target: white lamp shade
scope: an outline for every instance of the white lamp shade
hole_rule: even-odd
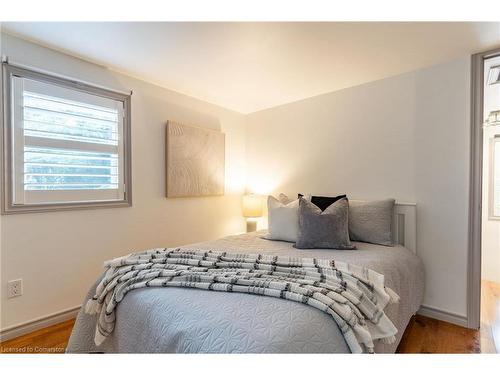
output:
[[[260,196],[252,194],[249,195],[244,195],[242,202],[243,216],[248,218],[255,217],[262,217],[262,200]]]

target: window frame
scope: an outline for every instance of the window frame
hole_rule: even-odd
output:
[[[489,151],[489,160],[488,183],[489,184],[488,191],[488,216],[489,220],[500,220],[500,215],[495,215],[494,209],[495,203],[495,195],[494,197],[495,189],[495,157],[496,159],[495,150],[496,144],[500,144],[500,135],[498,134],[490,138]]]
[[[124,207],[132,206],[131,149],[131,95],[96,86],[69,78],[3,62],[2,67],[2,94],[3,98],[1,102],[3,115],[2,121],[1,142],[3,146],[2,159],[2,183],[3,187],[1,203],[1,214],[8,214],[41,212],[67,210]],[[14,119],[12,111],[13,107],[13,77],[18,77],[30,79],[76,91],[117,101],[123,103],[123,126],[122,137],[123,149],[121,157],[123,164],[123,184],[124,194],[123,199],[99,200],[87,200],[83,201],[31,203],[18,204],[14,203],[14,180],[13,176],[15,172],[13,156],[14,141]]]

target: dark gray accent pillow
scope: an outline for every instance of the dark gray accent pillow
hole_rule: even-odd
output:
[[[392,223],[395,199],[387,199],[376,201],[349,201],[349,233],[351,241],[359,241],[389,246],[393,246],[392,233]]]
[[[347,197],[344,193],[343,195],[339,195],[334,197],[320,196],[310,196],[309,201],[310,201],[317,206],[322,210],[324,210],[332,204],[339,200],[343,198],[347,198]],[[302,197],[305,195],[299,193],[298,198]]]
[[[313,203],[303,198],[299,198],[299,228],[297,241],[295,247],[300,249],[317,248],[348,249],[355,249],[355,246],[351,244],[349,237],[348,226],[349,204],[347,199],[343,198],[332,204],[323,211]]]

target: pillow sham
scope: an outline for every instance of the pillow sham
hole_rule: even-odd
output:
[[[347,198],[347,197],[344,193],[343,195],[339,195],[334,197],[320,196],[310,196],[309,194],[310,199],[307,200],[309,200],[323,211],[327,208],[332,204],[343,198]],[[304,197],[304,195],[299,193],[298,198]]]
[[[372,243],[387,246],[393,246],[392,233],[392,223],[395,199],[385,199],[387,200],[369,201],[349,201],[349,233],[351,241],[356,241]]]
[[[300,249],[317,248],[348,249],[355,249],[355,246],[351,244],[348,229],[348,222],[349,208],[347,199],[343,198],[332,204],[323,211],[316,205],[303,198],[299,198],[298,223],[298,234],[295,247]]]
[[[278,240],[290,242],[296,242],[298,230],[298,219],[299,199],[284,204],[272,196],[268,196],[268,233],[262,237],[271,240]],[[280,194],[280,200],[283,198]]]
[[[293,200],[289,198],[286,194],[282,193],[280,193],[278,197],[279,202],[284,203],[282,204],[287,204],[292,202]]]

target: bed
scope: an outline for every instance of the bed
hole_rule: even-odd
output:
[[[120,353],[350,353],[349,349],[339,329],[329,315],[309,306],[286,300],[257,295],[177,288],[147,288],[130,291],[117,308],[115,331],[101,345],[95,346],[94,339],[96,317],[79,312],[67,349],[68,353],[87,353],[91,352]],[[387,345],[377,340],[374,352],[383,353],[394,353],[409,321],[419,308],[423,299],[424,284],[423,265],[415,253],[415,206],[397,205],[394,220],[394,235],[397,246],[391,247],[355,242],[358,250],[296,249],[290,242],[262,240],[263,232],[235,235],[212,241],[183,246],[184,249],[218,250],[339,260],[366,267],[385,275],[386,285],[394,290],[400,297],[400,303],[387,306],[386,313],[398,330],[395,343]],[[85,301],[93,297],[97,282],[87,294]]]

